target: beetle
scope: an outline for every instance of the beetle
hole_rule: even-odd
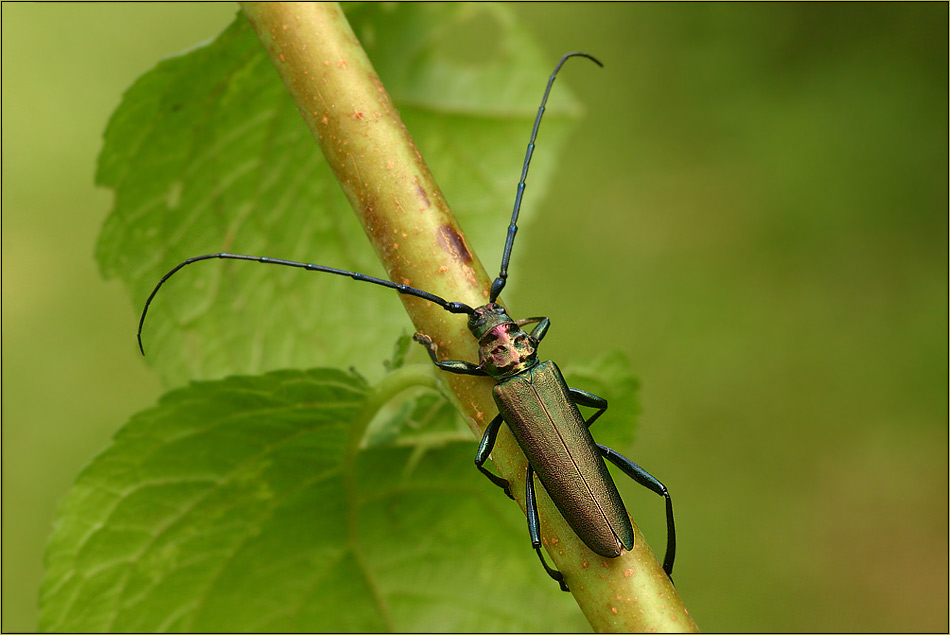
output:
[[[183,267],[203,260],[222,259],[253,261],[345,276],[427,300],[454,314],[467,314],[469,329],[479,344],[479,363],[438,359],[437,347],[430,337],[417,332],[413,339],[424,346],[436,367],[449,373],[490,377],[494,381],[493,396],[499,411],[486,428],[477,447],[475,467],[513,499],[508,481],[484,467],[493,449],[502,423],[507,423],[527,459],[525,498],[529,537],[546,572],[565,591],[570,591],[562,573],[548,565],[541,551],[540,523],[534,481],[535,474],[572,530],[595,553],[612,559],[635,545],[631,521],[604,461],[610,461],[632,479],[665,499],[668,539],[662,569],[671,577],[675,554],[675,530],[672,503],[667,487],[640,466],[609,447],[596,443],[588,429],[608,408],[608,400],[568,385],[555,362],[538,360],[537,347],[550,328],[547,316],[513,320],[497,300],[506,283],[524,189],[539,127],[554,80],[564,63],[572,57],[583,57],[602,67],[602,63],[588,53],[576,52],[563,55],[550,76],[532,128],[506,239],[499,273],[490,286],[488,304],[475,308],[460,302],[451,302],[421,289],[356,272],[310,263],[223,252],[188,258],[163,276],[147,299],[138,326],[138,343],[143,355],[142,330],[150,304],[163,284]],[[577,406],[591,407],[596,411],[585,420]],[[529,333],[521,327],[535,324]]]

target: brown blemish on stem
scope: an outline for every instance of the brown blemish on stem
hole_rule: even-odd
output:
[[[454,258],[463,263],[468,264],[472,262],[472,256],[468,249],[462,236],[451,226],[444,225],[439,228],[438,234],[440,246],[446,251],[452,254]]]
[[[427,195],[424,188],[416,181],[416,190],[420,198],[423,202],[424,206],[422,209],[428,209],[431,204]]]

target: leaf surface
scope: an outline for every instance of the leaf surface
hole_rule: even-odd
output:
[[[417,417],[433,405],[386,411],[393,395],[380,393],[351,373],[322,369],[307,371],[287,371],[194,384],[167,394],[156,407],[136,415],[116,436],[112,445],[86,468],[64,502],[47,553],[47,573],[42,589],[42,629],[48,631],[537,631],[585,628],[571,600],[549,581],[530,551],[523,515],[471,465],[475,444],[467,430]],[[380,427],[416,428],[416,435],[351,437],[375,416]]]

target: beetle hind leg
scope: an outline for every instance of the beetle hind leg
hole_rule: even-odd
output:
[[[663,568],[672,581],[671,577],[675,556],[676,544],[674,518],[671,498],[665,485],[637,464],[609,447],[597,443],[601,454],[639,484],[665,498],[668,536],[667,548],[663,563]]]
[[[526,499],[527,517],[530,537],[534,548],[547,574],[558,583],[562,591],[569,592],[569,588],[565,581],[562,573],[548,565],[541,551],[540,525],[534,486],[534,471],[529,463],[526,476]]]
[[[540,545],[534,547],[542,565],[550,577],[560,584],[560,590],[566,592],[570,592],[570,590],[564,579],[563,574],[549,566],[546,562],[542,554]]]

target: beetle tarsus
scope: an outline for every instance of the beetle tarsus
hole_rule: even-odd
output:
[[[555,580],[559,584],[561,591],[568,592],[570,591],[562,573],[548,565],[543,556],[540,545],[534,547],[545,570],[551,578]]]

